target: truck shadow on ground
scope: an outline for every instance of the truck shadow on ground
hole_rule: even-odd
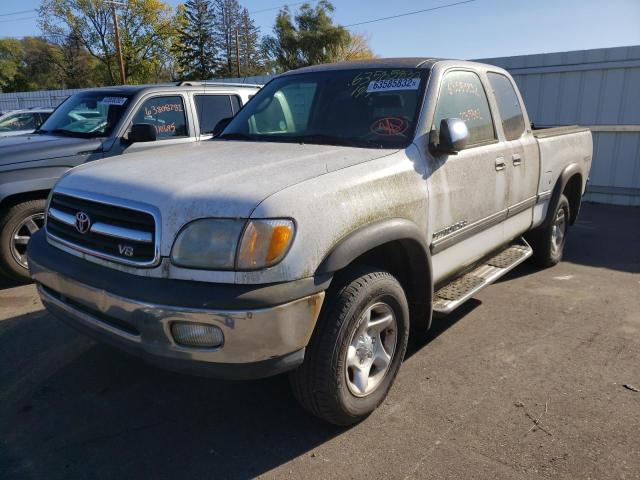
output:
[[[0,362],[10,367],[0,373],[0,400],[3,406],[0,415],[5,439],[0,445],[0,470],[19,478],[83,478],[92,471],[91,478],[250,478],[268,471],[301,455],[312,455],[314,448],[346,430],[326,424],[300,409],[290,392],[286,376],[243,382],[222,381],[186,376],[156,369],[122,353],[90,341],[43,311],[39,311],[0,322],[0,341],[12,348],[0,351]],[[434,321],[432,331],[411,339],[407,359],[474,309],[481,302],[471,301],[455,314]]]
[[[20,283],[6,278],[1,275],[0,276],[0,291],[3,290],[20,286],[27,284],[25,283]]]

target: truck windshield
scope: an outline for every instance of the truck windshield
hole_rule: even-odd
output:
[[[428,71],[417,69],[352,69],[286,75],[275,79],[265,86],[237,115],[224,130],[218,138],[257,141],[310,143],[352,146],[370,148],[404,148],[412,141]]]
[[[102,137],[109,136],[127,108],[130,97],[112,93],[87,92],[74,95],[69,98],[53,112],[37,132],[83,138]]]

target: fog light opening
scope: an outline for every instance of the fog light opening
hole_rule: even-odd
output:
[[[220,347],[224,341],[224,335],[222,331],[219,327],[213,325],[181,322],[173,322],[171,325],[171,333],[175,342],[181,346],[203,348],[211,348]]]

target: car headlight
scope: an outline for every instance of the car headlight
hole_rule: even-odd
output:
[[[180,266],[194,268],[225,269],[254,270],[268,267],[277,263],[286,255],[294,236],[295,227],[293,221],[285,219],[251,220],[215,219],[201,219],[190,223],[178,234],[171,252],[172,263]]]
[[[239,239],[246,221],[227,219],[200,219],[192,222],[182,229],[178,235],[173,246],[171,256],[173,263],[180,266],[196,268],[229,269],[234,269],[236,251]]]

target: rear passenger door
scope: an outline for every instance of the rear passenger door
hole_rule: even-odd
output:
[[[224,94],[196,94],[193,97],[197,115],[197,124],[200,140],[205,139],[212,136],[213,130],[219,121],[225,118],[233,117],[239,111],[241,104],[239,97],[235,95]]]
[[[476,71],[456,69],[445,72],[442,78],[431,128],[438,135],[441,120],[449,118],[460,118],[465,122],[469,131],[469,141],[467,147],[455,155],[438,154],[433,157],[434,164],[429,179],[429,222],[432,238],[431,248],[435,282],[442,280],[501,245],[504,241],[503,226],[507,204],[507,184],[503,146],[499,142],[484,84]]]
[[[530,228],[532,222],[533,208],[536,203],[536,198],[539,175],[539,155],[537,143],[525,119],[522,106],[511,79],[499,72],[487,72],[487,76],[501,121],[498,130],[504,146],[508,187],[507,205],[508,209],[507,220],[505,224],[505,236],[510,240],[520,235]]]

